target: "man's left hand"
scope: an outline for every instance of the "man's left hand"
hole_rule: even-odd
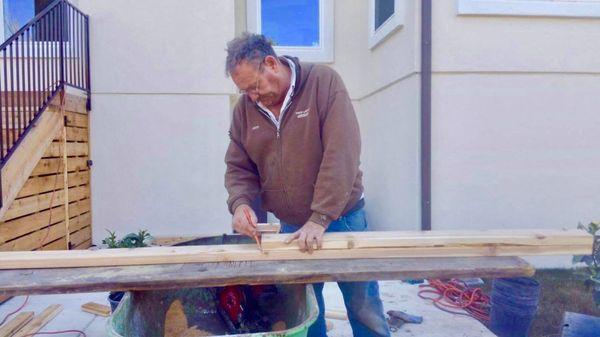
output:
[[[325,231],[324,227],[312,221],[309,221],[297,231],[290,236],[285,242],[287,244],[291,243],[294,240],[298,240],[298,244],[302,252],[307,252],[307,250],[310,255],[313,251],[316,242],[316,249],[321,249],[323,241],[323,235]]]

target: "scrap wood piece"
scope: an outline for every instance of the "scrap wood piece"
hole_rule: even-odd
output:
[[[61,312],[63,308],[62,305],[56,304],[48,306],[42,313],[37,315],[15,334],[10,337],[22,337],[34,334],[38,332],[48,323]]]
[[[348,320],[348,317],[346,311],[336,310],[326,310],[325,313],[325,318],[327,318],[339,320]]]
[[[300,252],[296,244],[285,245],[283,241],[289,236],[279,234],[263,235],[263,243],[270,243],[269,249],[263,253],[258,250],[255,244],[242,244],[168,247],[151,247],[128,249],[108,249],[92,251],[83,250],[61,251],[34,251],[0,252],[0,269],[53,268],[188,263],[254,261],[377,258],[418,257],[434,257],[451,256],[455,257],[486,256],[560,255],[581,254],[588,254],[592,251],[593,237],[582,230],[561,231],[557,230],[496,230],[488,231],[396,232],[325,233],[323,249],[310,254]]]
[[[323,239],[322,249],[328,250],[345,249],[418,247],[432,247],[437,246],[452,247],[490,246],[494,245],[531,246],[582,245],[588,246],[592,244],[592,236],[580,229],[564,230],[553,230],[524,229],[520,230],[491,230],[469,231],[401,231],[371,232],[350,232],[326,233]],[[279,235],[263,235],[262,240],[263,251],[298,250],[298,244],[285,244],[285,240],[293,234],[283,234]]]
[[[270,233],[275,234],[280,232],[281,228],[281,227],[280,223],[258,223],[257,226],[257,230],[258,232],[263,234]]]
[[[12,319],[5,324],[0,327],[0,337],[9,337],[11,336],[29,322],[31,321],[34,315],[34,312],[21,312]]]
[[[81,307],[82,311],[101,316],[106,317],[110,316],[111,312],[111,308],[109,306],[94,302],[90,302],[83,304]]]

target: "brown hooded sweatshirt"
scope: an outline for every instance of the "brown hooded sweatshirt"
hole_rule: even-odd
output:
[[[296,70],[296,81],[290,104],[282,108],[279,130],[263,110],[245,95],[240,98],[234,109],[230,130],[230,142],[225,159],[226,164],[225,185],[229,193],[228,204],[231,214],[241,204],[249,204],[260,193],[263,208],[273,213],[282,221],[300,226],[310,220],[327,227],[329,223],[349,211],[359,200],[363,194],[362,173],[359,168],[360,146],[360,137],[357,119],[347,91],[339,75],[332,69],[326,66],[299,62],[297,58],[286,57],[294,62]],[[282,59],[282,64],[287,66],[287,62]]]

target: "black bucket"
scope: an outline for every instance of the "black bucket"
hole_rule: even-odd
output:
[[[506,278],[494,280],[492,289],[491,298],[490,329],[499,337],[527,337],[538,306],[540,294],[540,284],[536,280],[531,278],[522,277],[520,278]]]

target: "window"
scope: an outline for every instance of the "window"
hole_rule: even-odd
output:
[[[404,12],[405,1],[401,0],[370,0],[369,9],[369,45],[372,50],[374,48],[387,38],[394,32],[398,30],[403,26],[405,11]]]
[[[600,17],[600,0],[521,0],[517,1],[513,0],[458,0],[458,15],[496,15],[521,16],[581,17],[596,18]]]
[[[44,10],[47,6],[53,2],[53,0],[0,0],[0,17],[2,20],[3,25],[0,25],[4,39],[6,40],[32,19],[40,12]]]
[[[247,0],[247,22],[249,31],[263,34],[273,41],[275,51],[281,55],[290,55],[299,57],[302,61],[323,62],[333,62],[333,0]]]

